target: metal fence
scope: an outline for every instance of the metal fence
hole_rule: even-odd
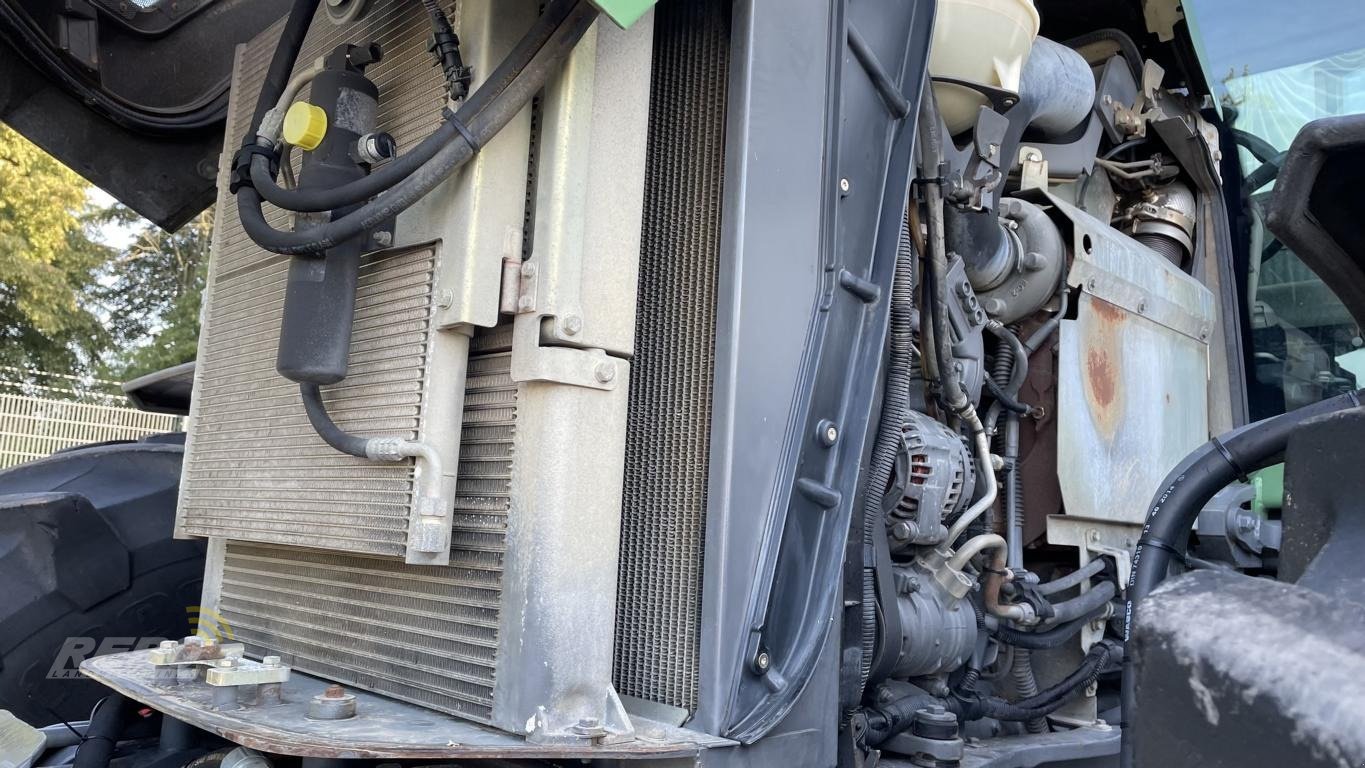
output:
[[[30,394],[0,394],[0,469],[47,456],[63,449],[95,442],[136,439],[143,436],[180,429],[181,418],[174,415],[151,413],[112,403],[118,400],[112,396],[87,394],[79,399],[61,399],[61,394],[52,388],[39,387],[54,396]]]

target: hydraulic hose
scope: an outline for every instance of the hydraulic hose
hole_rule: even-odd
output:
[[[962,384],[952,360],[947,301],[947,259],[945,239],[944,206],[941,183],[927,180],[922,186],[926,210],[928,235],[926,264],[932,333],[932,348],[945,404],[968,425],[972,433],[979,468],[977,481],[986,483],[981,497],[962,513],[950,529],[945,543],[949,546],[996,500],[997,485],[990,459],[990,444],[983,425]],[[938,178],[941,163],[941,141],[937,104],[931,89],[926,89],[918,117],[918,125],[921,153],[921,174],[926,179]]]
[[[326,410],[317,384],[303,382],[300,386],[301,398],[310,423],[317,434],[330,446],[340,452],[363,458],[367,457],[366,446],[369,439],[359,437],[346,432],[336,425]]]
[[[285,255],[309,254],[323,251],[360,234],[397,215],[428,193],[471,158],[476,150],[496,135],[546,83],[552,73],[596,20],[597,12],[586,0],[580,0],[557,30],[553,38],[508,86],[505,91],[465,125],[469,135],[441,147],[431,159],[380,196],[345,215],[305,231],[291,232],[276,230],[266,221],[261,208],[261,196],[252,186],[242,185],[237,192],[239,214],[246,233],[262,248]]]
[[[78,748],[72,764],[72,768],[108,768],[117,743],[131,714],[128,700],[120,694],[111,692],[97,707],[92,716],[84,738]]]
[[[1047,716],[1061,707],[1073,693],[1094,683],[1116,650],[1112,644],[1101,642],[1092,646],[1080,666],[1061,681],[1036,695],[1013,702],[994,697],[971,701],[958,700],[954,703],[961,719],[976,719],[988,717],[1004,721],[1027,721]]]
[[[286,22],[267,69],[255,107],[251,123],[252,128],[243,139],[244,146],[255,142],[255,132],[286,89],[320,0],[293,0]]]
[[[1037,585],[1034,590],[1044,596],[1058,593],[1078,586],[1087,580],[1103,571],[1106,564],[1102,558],[1097,558],[1092,560],[1085,565],[1073,572],[1057,579]]]
[[[357,204],[385,191],[412,174],[436,155],[441,148],[463,139],[455,123],[448,119],[411,150],[402,154],[355,181],[333,188],[299,190],[280,187],[270,172],[268,160],[260,156],[254,157],[251,166],[251,182],[265,200],[279,207],[296,212],[322,212]],[[457,118],[467,123],[503,94],[507,88],[530,64],[575,7],[577,0],[553,0],[528,31],[484,82],[462,105]],[[257,138],[273,142],[278,138],[263,131]]]
[[[1117,590],[1114,583],[1106,580],[1075,597],[1065,601],[1052,604],[1053,614],[1049,621],[1059,624],[1090,615],[1101,609],[1116,596]]]
[[[972,696],[965,691],[950,699],[939,698],[925,693],[913,694],[873,708],[868,713],[866,737],[868,745],[877,746],[909,727],[917,710],[933,706],[942,706],[955,714],[961,722],[990,717],[1002,720],[1023,721],[1044,717],[1060,708],[1072,694],[1096,681],[1107,663],[1121,651],[1116,644],[1108,642],[1094,644],[1077,669],[1056,684],[1034,695],[1011,703],[1000,698]]]
[[[1164,580],[1173,561],[1181,558],[1188,544],[1189,533],[1201,509],[1222,488],[1251,472],[1281,461],[1290,436],[1305,420],[1359,406],[1361,390],[1357,390],[1239,428],[1210,441],[1193,452],[1168,474],[1150,504],[1145,529],[1135,549],[1127,593],[1125,616],[1125,642],[1130,642],[1138,605]],[[1131,659],[1125,654],[1122,680],[1123,744],[1120,755],[1123,768],[1133,767],[1131,731],[1136,715],[1136,689]]]
[[[1044,650],[1059,647],[1068,641],[1082,630],[1094,617],[1088,616],[1045,630],[1028,632],[1000,625],[992,634],[999,642],[1018,648],[1033,650]]]

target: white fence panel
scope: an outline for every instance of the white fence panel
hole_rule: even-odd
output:
[[[146,435],[172,431],[180,429],[180,416],[152,413],[126,407],[0,393],[0,469],[50,455],[58,450],[95,442],[136,439]]]

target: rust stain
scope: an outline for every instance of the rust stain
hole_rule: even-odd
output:
[[[1094,425],[1102,438],[1112,440],[1124,415],[1124,368],[1122,356],[1123,341],[1122,334],[1129,318],[1124,310],[1110,303],[1092,297],[1083,303],[1081,311],[1086,313],[1084,346],[1085,352],[1084,391]]]
[[[1107,350],[1100,348],[1091,348],[1087,356],[1087,367],[1088,381],[1095,403],[1102,409],[1106,409],[1113,403],[1116,392],[1115,372]]]

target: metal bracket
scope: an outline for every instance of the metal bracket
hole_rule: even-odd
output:
[[[513,382],[544,381],[567,384],[608,391],[615,389],[624,376],[627,362],[607,355],[603,349],[582,349],[571,347],[543,345],[541,337],[542,320],[548,316],[522,314],[514,322],[510,375]]]
[[[1036,189],[1045,190],[1048,184],[1048,163],[1042,151],[1034,147],[1024,145],[1019,148],[1018,161],[1021,167],[1020,176],[1020,190]]]

